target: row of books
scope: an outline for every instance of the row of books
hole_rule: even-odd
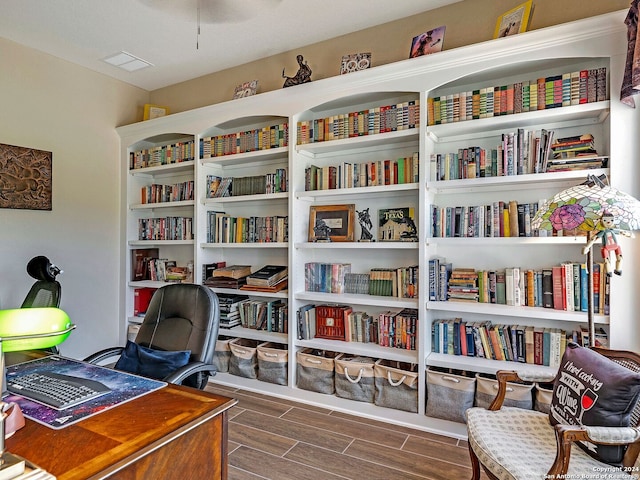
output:
[[[434,204],[431,210],[432,236],[437,238],[472,237],[534,237],[547,235],[547,231],[531,228],[531,221],[538,210],[538,202],[496,201],[490,204],[473,206],[458,206],[440,207]]]
[[[245,300],[239,306],[240,323],[242,327],[270,332],[283,333],[288,333],[288,304],[284,301],[280,299],[274,300]]]
[[[194,180],[169,185],[159,184],[152,184],[141,188],[141,204],[154,203],[159,203],[179,201],[192,200],[194,199]]]
[[[288,191],[288,183],[287,172],[285,168],[278,168],[275,172],[252,176],[242,177],[222,177],[214,175],[208,175],[206,181],[206,193],[207,198],[215,198],[236,196],[277,193]]]
[[[300,121],[297,125],[297,132],[298,144],[304,144],[369,135],[407,129],[416,128],[419,124],[420,111],[418,99],[405,102],[331,116],[319,119]]]
[[[428,118],[428,125],[433,125],[485,118],[594,102],[606,100],[607,67],[601,67],[536,78],[499,86],[488,86],[472,90],[428,98],[427,106]]]
[[[154,147],[129,153],[129,170],[178,163],[188,161],[193,161],[195,157],[194,141],[188,141],[184,142],[178,142],[174,144]]]
[[[432,179],[436,181],[518,175],[544,172],[553,132],[544,129],[539,132],[535,130],[527,130],[520,128],[515,132],[505,132],[501,134],[501,143],[492,149],[486,149],[479,146],[474,146],[459,148],[457,152],[435,153],[431,155],[430,172]]]
[[[339,165],[319,167],[314,165],[305,168],[305,191],[322,190],[345,188],[352,188],[383,185],[394,185],[419,182],[419,165],[418,152],[409,157],[402,157],[394,160],[390,159],[357,163],[343,162]]]
[[[317,338],[322,338],[349,342],[374,343],[381,346],[411,350],[416,350],[417,346],[418,324],[418,314],[416,309],[397,309],[393,311],[385,311],[373,316],[363,311],[356,310],[348,305],[307,304],[301,307],[297,313],[298,338],[302,340]]]
[[[151,258],[147,260],[147,263],[146,271],[148,272],[148,280],[154,281],[179,283],[182,282],[193,282],[192,273],[187,266],[177,266],[177,261],[164,258]]]
[[[588,306],[588,277],[585,264],[574,262],[565,262],[559,265],[537,269],[527,269],[519,267],[511,267],[493,270],[477,270],[470,268],[453,268],[452,264],[437,258],[431,258],[429,262],[429,301],[456,301],[501,304],[505,305],[550,308],[558,310],[587,312]],[[603,263],[594,263],[593,274],[593,283],[594,287],[592,300],[595,314],[609,315],[610,299],[610,278],[605,272]]]
[[[235,217],[223,212],[207,211],[207,243],[257,243],[288,242],[288,216],[270,216],[260,217],[256,216],[248,217]]]
[[[193,240],[193,221],[191,217],[175,217],[169,216],[160,218],[146,218],[138,220],[138,240]]]
[[[574,342],[584,346],[589,346],[588,330],[582,326],[580,330],[568,331],[557,328],[546,328],[521,325],[511,325],[493,324],[489,321],[479,322],[467,322],[460,318],[435,320],[432,324],[431,339],[431,352],[484,358],[502,361],[510,361],[558,368],[568,342]],[[605,330],[600,327],[596,329],[596,346],[608,347],[608,336]]]
[[[215,157],[283,147],[288,146],[288,123],[284,122],[276,125],[266,126],[262,128],[239,132],[208,137],[204,137],[200,139],[200,158],[205,159]]]

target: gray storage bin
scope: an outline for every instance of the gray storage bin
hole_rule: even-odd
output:
[[[215,346],[215,349],[212,361],[212,363],[216,368],[216,372],[226,373],[229,369],[229,363],[231,355],[231,351],[229,346],[229,342],[234,339],[234,337],[218,336]]]
[[[418,412],[418,365],[396,361],[380,359],[374,364],[374,374],[375,394],[374,403],[379,406],[397,409],[412,412]]]
[[[281,385],[287,385],[288,355],[287,345],[283,344],[269,342],[265,342],[257,346],[258,370],[258,380]]]
[[[257,349],[259,342],[255,340],[239,338],[229,341],[229,346],[231,353],[229,364],[229,373],[238,376],[255,379],[257,378],[258,365],[257,356]]]
[[[334,360],[339,354],[335,352],[328,351],[309,348],[300,349],[296,354],[297,364],[296,371],[297,387],[303,389],[325,394],[335,394],[335,364]]]
[[[534,385],[531,383],[521,383],[507,382],[507,390],[503,406],[516,407],[526,409],[533,409],[533,389]],[[494,378],[489,378],[480,374],[476,374],[477,382],[475,405],[479,407],[488,408],[493,401],[498,391],[498,381]]]
[[[465,411],[473,406],[476,386],[476,377],[465,375],[461,372],[434,367],[430,367],[427,371],[427,392],[426,415],[432,417],[463,423],[466,422]]]
[[[550,408],[553,394],[553,383],[536,383],[534,393],[534,409],[541,412],[548,414],[550,412]]]
[[[346,354],[340,354],[335,360],[335,383],[336,395],[340,397],[363,402],[374,403],[375,392],[374,379],[374,367],[376,360],[369,357],[357,356]]]

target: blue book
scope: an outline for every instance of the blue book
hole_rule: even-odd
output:
[[[586,266],[586,264],[580,264],[580,311],[586,312],[588,309],[588,276]]]

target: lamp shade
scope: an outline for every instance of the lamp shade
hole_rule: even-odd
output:
[[[0,310],[0,340],[2,344],[2,351],[7,352],[49,348],[60,344],[67,338],[74,327],[71,323],[68,315],[62,310],[58,308],[46,307],[48,308],[27,308]]]
[[[564,190],[543,203],[531,222],[531,228],[551,231],[568,230],[577,230],[583,232],[598,231],[598,224],[605,211],[615,216],[615,228],[624,231],[640,230],[640,202],[630,195],[615,189],[607,185],[601,185],[596,181],[588,181],[582,184]]]

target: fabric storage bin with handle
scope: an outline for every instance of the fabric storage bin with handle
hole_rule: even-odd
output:
[[[524,409],[533,409],[533,384],[507,382],[507,389],[503,406],[517,407]],[[478,373],[476,374],[477,382],[475,405],[479,407],[488,408],[493,401],[498,391],[498,381],[494,378],[490,378]]]
[[[297,387],[306,390],[327,394],[335,394],[335,381],[334,377],[335,367],[334,359],[338,356],[338,353],[334,352],[309,348],[305,348],[298,351],[296,355],[297,361],[296,373],[297,381]]]
[[[374,374],[375,394],[374,403],[379,406],[392,408],[416,413],[418,410],[418,369],[417,364],[381,359],[376,362],[374,366]]]
[[[534,398],[534,409],[549,415],[553,392],[553,383],[535,383]]]
[[[476,377],[466,375],[460,371],[435,367],[429,367],[427,371],[427,393],[426,416],[462,423],[466,423],[465,413],[467,409],[473,407],[476,384]]]
[[[375,392],[374,379],[374,365],[376,360],[370,357],[356,356],[348,354],[339,354],[335,360],[335,383],[336,395],[340,397],[363,402],[374,403]]]
[[[229,369],[229,362],[231,355],[231,351],[229,346],[229,342],[234,339],[234,337],[218,336],[215,347],[212,363],[216,368],[216,372],[226,373]]]
[[[255,340],[239,338],[229,341],[229,347],[231,352],[231,356],[229,362],[229,373],[238,376],[255,379],[257,378],[258,365],[257,356],[257,349],[259,342]]]
[[[265,342],[257,346],[258,370],[258,380],[281,385],[287,385],[288,354],[287,345],[270,342]]]

